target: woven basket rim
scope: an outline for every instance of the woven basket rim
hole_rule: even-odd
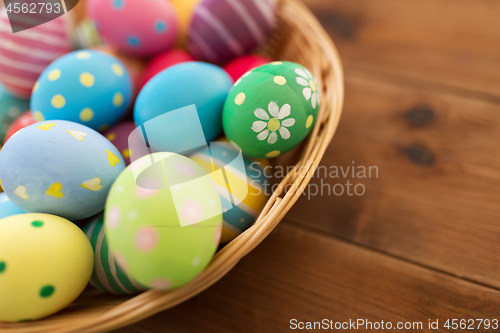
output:
[[[254,225],[241,234],[217,253],[208,267],[198,276],[185,286],[166,293],[152,290],[140,294],[99,315],[61,318],[56,315],[39,321],[24,323],[0,323],[0,330],[7,332],[102,332],[113,330],[129,325],[177,305],[205,290],[219,280],[236,265],[238,261],[260,244],[279,223],[304,191],[317,168],[338,127],[344,100],[344,80],[342,64],[337,50],[328,34],[307,7],[298,0],[278,0],[279,6],[278,15],[297,25],[300,32],[307,36],[309,52],[314,61],[309,68],[320,83],[322,101],[317,121],[302,151],[300,160],[281,182],[272,195]]]

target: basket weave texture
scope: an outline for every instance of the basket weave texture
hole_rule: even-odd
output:
[[[239,260],[258,246],[278,224],[299,198],[309,182],[334,135],[340,119],[344,96],[343,71],[339,55],[329,36],[311,12],[299,0],[279,0],[278,11],[279,22],[276,30],[267,43],[257,52],[273,59],[292,61],[302,64],[312,72],[317,79],[321,88],[321,106],[315,126],[306,143],[300,147],[299,158],[293,171],[288,173],[274,192],[254,225],[231,242],[216,254],[208,267],[198,276],[187,285],[167,293],[151,290],[136,296],[124,297],[105,295],[101,292],[87,288],[81,297],[66,309],[57,314],[39,321],[23,323],[0,323],[0,332],[58,333],[63,332],[105,332],[129,325],[182,303],[206,289],[219,280],[237,264]]]

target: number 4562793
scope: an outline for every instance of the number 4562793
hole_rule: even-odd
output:
[[[23,13],[28,14],[47,13],[49,14],[53,12],[57,14],[61,12],[61,3],[50,4],[52,3],[29,3],[31,4],[25,3],[21,4],[17,3],[9,3],[6,9],[7,12],[16,14]]]
[[[497,319],[468,319],[469,320],[463,319],[448,319],[444,325],[445,328],[454,330],[461,329],[461,330],[466,329],[487,329],[485,330],[492,329],[499,329],[499,320]]]

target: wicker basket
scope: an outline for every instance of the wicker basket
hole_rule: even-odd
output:
[[[310,11],[297,0],[279,0],[279,23],[278,28],[267,44],[259,52],[274,59],[295,61],[309,68],[317,78],[322,88],[322,103],[318,119],[308,140],[301,148],[300,156],[295,169],[284,178],[270,199],[254,225],[219,251],[205,271],[188,284],[170,292],[148,291],[134,297],[121,297],[105,295],[101,292],[88,288],[74,303],[60,313],[39,321],[24,323],[0,323],[0,331],[13,332],[45,332],[49,333],[66,332],[100,332],[114,330],[131,324],[177,305],[205,290],[219,280],[237,264],[239,260],[255,248],[278,224],[298,199],[310,180],[327,148],[335,132],[341,116],[344,94],[342,65],[338,54],[330,38]]]

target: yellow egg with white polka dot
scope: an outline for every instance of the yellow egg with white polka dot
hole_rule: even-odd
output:
[[[90,280],[93,268],[93,252],[91,244],[85,234],[72,222],[57,216],[45,214],[22,214],[0,219],[0,321],[15,322],[21,322],[35,320],[54,314],[64,308],[76,299],[82,292]]]
[[[80,50],[68,54],[58,59],[45,69],[39,78],[33,90],[31,101],[31,109],[34,117],[37,121],[52,120],[67,120],[83,124],[96,130],[104,130],[120,120],[124,116],[131,105],[133,97],[133,85],[129,72],[123,63],[117,58],[107,53],[95,50]]]

